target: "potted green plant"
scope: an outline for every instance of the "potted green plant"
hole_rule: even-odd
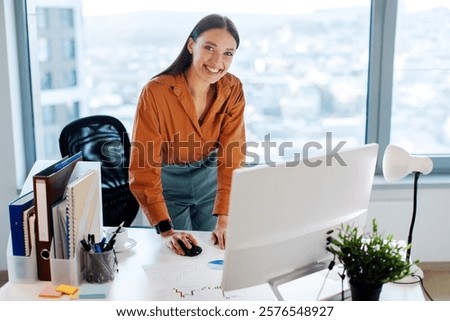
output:
[[[329,244],[327,250],[336,256],[342,264],[344,269],[342,277],[348,276],[353,300],[378,300],[382,289],[383,284],[399,280],[411,274],[411,267],[419,261],[411,262],[406,261],[405,256],[406,251],[409,245],[402,245],[400,242],[394,241],[392,235],[384,236],[378,232],[378,228],[375,218],[372,221],[372,231],[367,233],[362,233],[357,227],[353,227],[349,225],[342,226],[338,233],[337,237],[328,237]]]

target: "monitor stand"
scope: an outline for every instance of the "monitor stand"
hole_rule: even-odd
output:
[[[271,279],[268,282],[278,301],[282,301],[284,300],[278,288],[281,285],[289,282],[303,277],[322,270],[327,269],[328,264],[323,262],[312,264],[303,268],[299,269],[293,271]]]

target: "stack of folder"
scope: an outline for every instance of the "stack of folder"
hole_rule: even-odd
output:
[[[102,233],[102,215],[100,165],[98,162],[83,162],[81,152],[71,157],[66,157],[49,165],[42,169],[42,162],[39,169],[33,167],[26,181],[21,195],[9,204],[11,235],[11,245],[13,258],[8,261],[8,269],[16,269],[13,262],[21,257],[33,264],[37,265],[37,279],[45,281],[79,283],[83,267],[83,261],[79,256],[79,241],[89,234],[94,234],[99,238]]]

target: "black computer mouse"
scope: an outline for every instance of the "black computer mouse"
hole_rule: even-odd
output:
[[[199,255],[202,251],[202,249],[200,246],[194,245],[191,243],[192,246],[189,250],[186,246],[183,241],[179,240],[178,239],[178,244],[180,245],[184,252],[185,252],[186,256],[190,256],[190,257]]]

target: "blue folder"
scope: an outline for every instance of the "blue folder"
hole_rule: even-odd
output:
[[[32,190],[31,192],[19,197],[12,201],[9,205],[10,225],[12,245],[12,251],[13,255],[18,256],[25,256],[25,240],[24,219],[23,215],[26,210],[30,208],[34,205],[34,194]]]

